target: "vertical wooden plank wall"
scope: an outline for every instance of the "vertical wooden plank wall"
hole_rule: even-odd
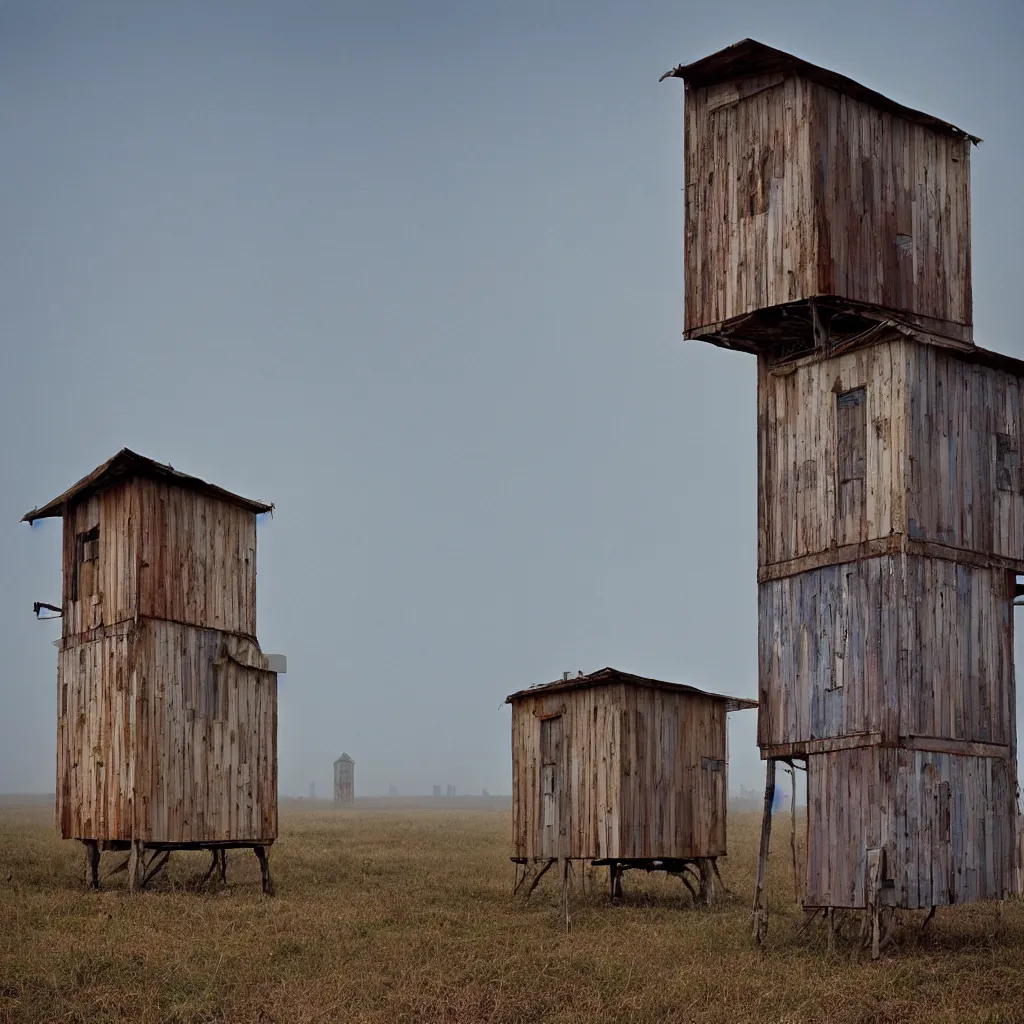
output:
[[[970,263],[969,143],[918,124],[802,78],[765,75],[687,90],[685,133],[686,224],[685,233],[685,325],[688,333],[750,312],[801,299],[833,295],[961,325],[972,322]]]
[[[65,616],[58,665],[57,814],[64,838],[132,839],[173,842],[272,840],[277,833],[276,674],[267,671],[255,639],[255,515],[226,502],[149,480],[134,479],[72,504],[65,511],[63,552]],[[99,527],[99,557],[82,563],[79,535]],[[78,600],[71,600],[76,572]]]
[[[836,295],[963,325],[972,323],[970,244],[970,142],[883,111],[817,83],[808,83],[814,195],[818,226],[818,295]]]
[[[1021,470],[1021,453],[1024,442],[1024,385],[1015,373],[963,359],[934,346],[912,345],[906,348],[906,367],[909,408],[909,496],[908,529],[912,539],[939,543],[958,549],[1004,557],[1020,562],[1024,557],[1024,477]]]
[[[1015,787],[1007,761],[998,758],[875,747],[865,747],[813,755],[808,760],[808,847],[804,906],[865,907],[867,850],[884,847],[893,888],[884,890],[886,903],[913,910],[987,899],[1002,899],[1014,891],[1016,827]]]
[[[685,245],[685,324],[687,332],[743,313],[816,294],[816,227],[810,146],[809,115],[810,95],[806,81],[763,75],[755,79],[687,90],[685,137],[686,226]]]
[[[906,439],[905,341],[897,335],[892,340],[825,360],[812,358],[784,368],[772,368],[764,357],[758,358],[758,411],[760,446],[758,493],[758,566],[765,567],[824,551],[904,532],[906,521]],[[864,473],[863,503],[860,516],[840,516],[838,458],[839,448],[837,395],[865,387],[867,438]]]
[[[256,525],[253,513],[220,500],[150,480],[140,480],[136,482],[139,498],[141,530],[140,540],[141,562],[138,599],[140,615],[256,636]]]
[[[134,707],[129,652],[133,641],[130,624],[123,624],[99,639],[63,647],[58,654],[58,706],[56,806],[58,827],[63,838],[131,839],[133,824],[133,761],[132,732]]]
[[[542,835],[542,803],[541,724],[545,716],[562,713],[564,757],[562,794],[558,810],[565,856],[588,859],[720,856],[726,850],[726,715],[724,702],[652,687],[617,685],[596,686],[517,699],[512,706],[513,813],[514,857],[541,858],[556,855]]]
[[[140,722],[139,749],[152,752],[152,763],[141,765],[151,776],[149,813],[138,821],[140,835],[155,841],[273,840],[277,835],[276,674],[241,664],[227,654],[223,633],[157,620],[146,620],[139,629],[135,660],[140,688],[147,696],[148,713]]]
[[[618,755],[622,686],[613,684],[517,699],[512,706],[514,856],[533,858],[547,856],[541,834],[541,776],[540,721],[545,715],[563,714],[563,744],[566,757],[558,812],[564,856],[576,858],[619,857],[619,808],[621,775]]]
[[[998,744],[1013,743],[1014,694],[1013,687],[1012,574],[1002,569],[982,568],[913,555],[893,555],[822,567],[759,585],[759,746],[859,736],[866,742],[895,742],[897,737],[929,737]]]

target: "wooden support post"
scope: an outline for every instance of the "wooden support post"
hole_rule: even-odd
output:
[[[222,848],[218,849],[219,859],[219,872],[220,882],[222,886],[227,886],[226,865],[226,850]]]
[[[204,885],[213,875],[219,865],[218,849],[214,848],[212,850],[212,858],[211,863],[206,873],[200,883],[200,885]]]
[[[94,840],[83,840],[85,851],[85,883],[88,889],[99,890],[99,875],[100,853],[98,842]]]
[[[700,889],[700,900],[706,907],[712,904],[714,896],[714,875],[707,858],[700,858],[699,863]]]
[[[711,864],[717,883],[723,894],[730,894],[731,892],[724,883],[717,864],[717,858],[711,858]]]
[[[614,900],[622,898],[622,870],[616,861],[609,862],[609,874],[610,898]]]
[[[172,852],[170,849],[161,851],[154,851],[153,855],[148,862],[140,887],[145,888],[165,867],[170,858]]]
[[[128,884],[129,892],[135,892],[140,889],[143,877],[144,851],[144,845],[141,841],[133,840],[131,846],[127,867],[128,873]]]
[[[769,758],[766,763],[766,782],[757,875],[752,915],[754,940],[758,945],[762,944],[767,934],[768,926],[768,909],[765,897],[765,890],[773,805],[775,791],[776,763],[775,759]]]
[[[270,871],[269,860],[269,848],[265,845],[258,845],[253,849],[259,862],[261,874],[261,892],[265,895],[272,896],[276,893]]]
[[[801,902],[798,863],[797,840],[797,817],[796,810],[797,790],[795,769],[791,764],[785,769],[789,772],[791,779],[791,806],[790,841],[794,895],[794,900],[799,906]]]
[[[536,888],[544,874],[548,871],[555,862],[555,859],[548,859],[543,866],[534,876],[524,898],[528,901],[532,893]]]
[[[867,908],[870,919],[871,951],[872,959],[878,959],[880,952],[880,922],[882,907],[882,889],[886,871],[886,857],[884,848],[876,848],[867,850],[866,886]]]
[[[570,931],[569,888],[569,875],[571,862],[568,857],[561,857],[559,866],[561,874],[562,884],[562,909],[564,920],[565,930],[568,935]]]
[[[827,949],[829,953],[834,952],[836,927],[835,914],[835,910],[831,907],[824,908],[827,925]]]

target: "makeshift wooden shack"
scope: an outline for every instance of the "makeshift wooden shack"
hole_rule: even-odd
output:
[[[354,760],[345,752],[334,762],[334,802],[345,806],[354,804]]]
[[[529,892],[552,865],[560,864],[564,891],[572,859],[609,867],[611,895],[621,893],[621,874],[626,869],[664,870],[678,875],[690,886],[689,873],[701,887],[701,896],[710,899],[714,889],[715,859],[726,854],[727,750],[726,716],[728,712],[757,706],[754,701],[708,693],[691,686],[642,677],[608,668],[515,692],[505,700],[512,708],[513,824],[514,848],[512,859],[518,866],[517,889],[532,875]]]
[[[760,942],[768,925],[764,886],[776,762],[795,762],[808,772],[808,843],[802,902],[810,911],[825,910],[831,938],[835,909],[868,910],[876,954],[894,908],[924,908],[1006,896],[1014,887],[1016,776],[1015,689],[1013,655],[1015,575],[1024,571],[1024,487],[1020,457],[1024,434],[1024,364],[973,345],[970,264],[969,157],[975,136],[799,59],[749,40],[669,73],[686,81],[686,336],[756,355],[758,366],[759,746],[768,766],[754,931]]]
[[[143,887],[175,849],[212,850],[211,870],[226,871],[225,850],[251,847],[259,858],[264,891],[271,891],[268,851],[277,834],[277,673],[285,669],[283,657],[263,654],[256,637],[256,517],[273,506],[247,499],[124,449],[48,504],[23,516],[28,523],[51,516],[63,519],[63,591],[58,663],[57,821],[62,836],[86,844],[87,883],[98,887],[101,852],[128,851],[129,887]]]

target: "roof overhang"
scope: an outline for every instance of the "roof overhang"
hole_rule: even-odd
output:
[[[566,678],[524,689],[507,696],[504,703],[512,704],[519,699],[606,685],[621,684],[651,688],[725,702],[727,712],[757,708],[757,701],[709,692],[690,685],[644,677],[607,667],[589,674]]]
[[[137,477],[153,479],[210,496],[258,514],[273,511],[273,505],[246,498],[195,477],[179,472],[169,465],[162,464],[125,448],[48,503],[25,514],[22,521],[31,523],[41,518],[61,517],[66,504]]]
[[[881,109],[926,126],[937,132],[968,140],[976,146],[983,140],[950,123],[918,110],[903,105],[845,76],[811,63],[786,52],[748,38],[724,49],[688,64],[681,64],[660,77],[659,82],[669,78],[682,78],[688,86],[701,87],[750,76],[780,74],[787,76],[800,76]]]

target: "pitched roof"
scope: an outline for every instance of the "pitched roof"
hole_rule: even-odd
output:
[[[733,79],[769,74],[798,75],[862,101],[876,108],[896,114],[908,120],[925,125],[935,131],[967,139],[976,145],[983,140],[950,123],[923,112],[905,106],[847,77],[813,64],[786,52],[748,38],[717,52],[686,65],[681,64],[661,77],[660,81],[666,78],[682,78],[690,85],[702,87]]]
[[[587,675],[581,675],[534,686],[511,694],[506,698],[505,703],[512,703],[516,700],[527,697],[603,685],[618,684],[647,687],[719,700],[725,702],[727,712],[758,707],[756,701],[713,693],[688,685],[649,678],[623,672],[609,667],[605,667]]]
[[[336,764],[344,762],[353,763],[354,765],[354,760],[346,753],[343,752],[341,756],[334,762]]]
[[[154,479],[220,499],[255,513],[270,512],[274,506],[240,496],[195,477],[184,474],[167,465],[162,464],[124,448],[67,490],[40,508],[33,509],[22,517],[22,521],[31,522],[42,518],[62,516],[64,503],[105,489],[135,477]]]

